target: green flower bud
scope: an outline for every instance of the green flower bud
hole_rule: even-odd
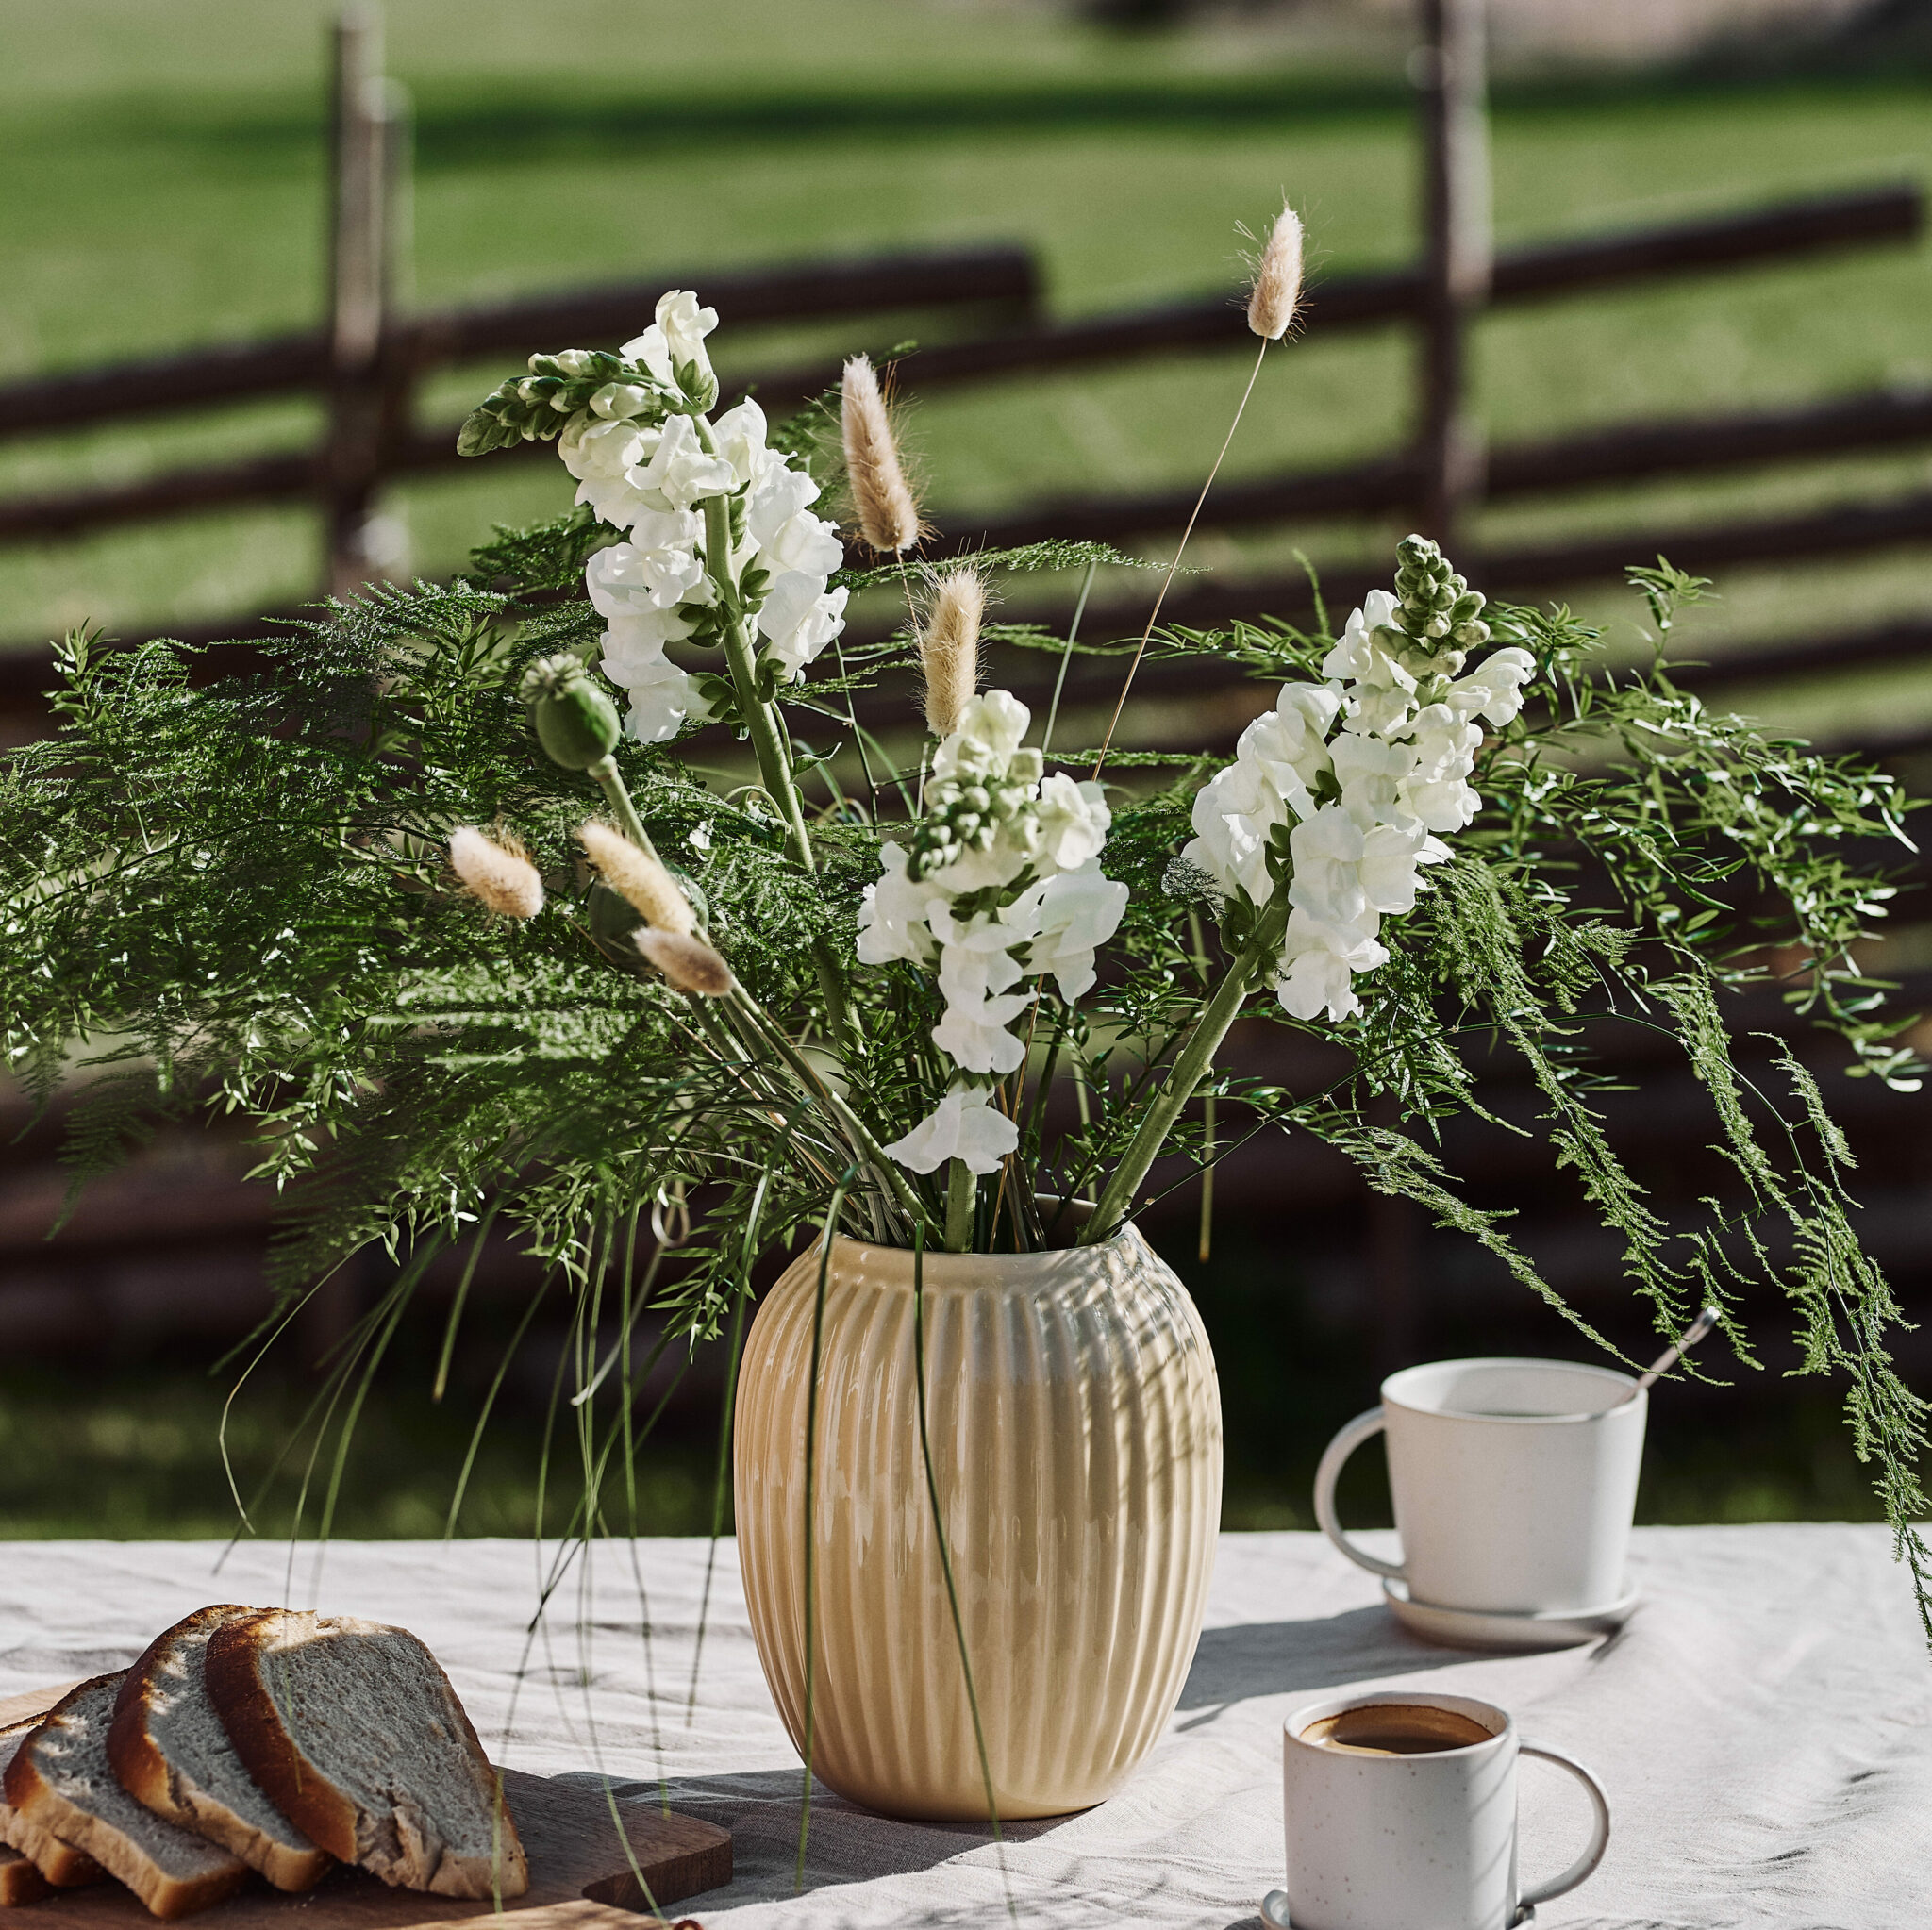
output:
[[[525,674],[520,695],[529,707],[533,727],[541,744],[553,760],[567,769],[587,770],[608,757],[621,737],[621,723],[614,704],[574,656],[566,654],[537,661]]]

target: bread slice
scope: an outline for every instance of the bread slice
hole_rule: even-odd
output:
[[[10,1847],[0,1847],[0,1907],[11,1907],[31,1904],[51,1893],[51,1887],[30,1859]]]
[[[109,1766],[105,1744],[124,1671],[85,1683],[67,1694],[20,1745],[4,1773],[5,1799],[24,1822],[84,1851],[135,1891],[154,1915],[167,1920],[182,1916],[229,1897],[247,1879],[247,1866],[224,1849],[149,1812],[121,1788]]]
[[[207,1646],[208,1692],[243,1762],[262,1789],[315,1843],[395,1886],[465,1899],[515,1898],[528,1888],[527,1862],[500,1784],[451,1685],[426,1646],[406,1630],[366,1621],[268,1609],[223,1623]]]
[[[107,1873],[92,1858],[42,1829],[30,1824],[17,1815],[4,1796],[4,1777],[15,1753],[42,1720],[36,1715],[0,1727],[0,1843],[8,1847],[0,1855],[0,1902],[33,1900],[25,1895],[15,1897],[11,1892],[33,1889],[33,1879],[57,1888],[76,1888],[104,1881]],[[8,1862],[8,1858],[25,1859],[27,1874]]]
[[[108,1759],[122,1787],[153,1813],[227,1849],[285,1892],[312,1888],[334,1862],[275,1808],[248,1774],[206,1691],[206,1645],[219,1626],[254,1611],[232,1605],[205,1607],[163,1633],[127,1672],[117,1697],[107,1742]]]

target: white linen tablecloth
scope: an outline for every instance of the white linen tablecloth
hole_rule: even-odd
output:
[[[539,1635],[526,1639],[539,1589],[539,1555],[530,1542],[334,1543],[324,1553],[248,1544],[219,1568],[211,1543],[0,1543],[0,1695],[124,1666],[163,1626],[206,1601],[286,1602],[408,1624],[441,1657],[493,1755],[533,1772],[603,1770],[627,1780],[667,1778],[675,1806],[730,1825],[735,1835],[735,1882],[683,1907],[736,1930],[959,1924],[1256,1926],[1257,1898],[1281,1880],[1280,1724],[1288,1711],[1340,1686],[1413,1686],[1476,1695],[1514,1711],[1524,1734],[1581,1756],[1605,1781],[1615,1815],[1609,1854],[1590,1884],[1541,1910],[1539,1929],[1638,1930],[1913,1930],[1932,1925],[1932,1669],[1908,1587],[1882,1530],[1864,1526],[1766,1525],[1638,1531],[1634,1560],[1645,1605],[1617,1639],[1561,1654],[1498,1658],[1425,1646],[1395,1626],[1373,1580],[1308,1533],[1224,1535],[1201,1648],[1168,1734],[1116,1798],[1086,1815],[1013,1826],[996,1846],[982,1828],[891,1822],[815,1792],[804,1893],[792,1890],[802,1774],[763,1684],[746,1620],[733,1543],[720,1543],[694,1708],[688,1706],[708,1544],[680,1539],[603,1544],[558,1588]],[[1523,1769],[1523,1865],[1527,1882],[1562,1866],[1585,1838],[1586,1805],[1562,1772],[1529,1761]]]

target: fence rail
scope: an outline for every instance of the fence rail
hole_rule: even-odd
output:
[[[1630,233],[1541,244],[1496,257],[1492,306],[1915,237],[1924,224],[1923,198],[1914,187],[1885,187]],[[1491,457],[1484,493],[1526,493],[1575,486],[1571,461],[1579,455],[1591,479],[1623,480],[1673,469],[1728,466],[1928,438],[1932,403],[1881,395],[1821,408],[1609,431]],[[410,392],[425,374],[490,352],[524,355],[545,346],[614,341],[632,331],[667,278],[608,290],[451,311],[408,322],[384,334],[378,363],[393,430],[373,459],[383,479],[457,467],[456,423],[427,430],[410,424]],[[1004,247],[745,275],[687,277],[741,324],[948,308],[1031,315],[1041,296],[1041,275],[1025,250]],[[247,350],[218,351],[0,388],[0,435],[324,387],[332,369],[327,337],[320,331]],[[1241,308],[1220,296],[1117,315],[1015,329],[932,345],[897,364],[901,383],[917,393],[978,381],[1238,345],[1247,333]],[[327,448],[178,468],[134,483],[0,499],[0,544],[64,539],[94,529],[308,498],[327,488]],[[1412,503],[1425,487],[1422,456],[1408,453],[1329,472],[1224,490],[1209,502],[1209,521],[1220,524],[1374,512]],[[1311,335],[1418,318],[1429,298],[1423,270],[1339,276],[1308,290],[1301,328]],[[1063,534],[1114,537],[1178,525],[1191,496],[1060,503],[999,524]],[[837,382],[837,364],[816,362],[731,381],[777,409],[797,405]],[[555,458],[546,444],[524,450]]]
[[[754,271],[690,271],[588,290],[449,308],[389,323],[380,338],[384,367],[421,373],[496,353],[520,356],[574,342],[608,343],[635,334],[666,286],[698,286],[713,305],[727,305],[735,326],[808,322],[864,314],[960,308],[1029,314],[1041,298],[1041,277],[1030,249],[1002,244],[966,249],[900,252],[845,261],[815,261]],[[63,431],[99,422],[130,420],[324,390],[332,373],[330,333],[321,326],[257,342],[225,345],[0,385],[0,437]]]

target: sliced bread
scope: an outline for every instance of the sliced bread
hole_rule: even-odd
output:
[[[107,1874],[92,1857],[19,1817],[4,1797],[4,1775],[19,1747],[41,1723],[37,1715],[0,1728],[0,1843],[8,1846],[0,1855],[0,1902],[33,1900],[11,1892],[33,1889],[33,1878],[57,1888],[75,1888],[104,1881]],[[14,1866],[23,1858],[28,1867],[25,1873]]]
[[[205,1673],[207,1643],[220,1625],[253,1612],[236,1606],[215,1606],[199,1610],[161,1635],[128,1671],[119,1691],[107,1741],[108,1758],[120,1784],[148,1810],[230,1851],[283,1891],[303,1891],[315,1886],[334,1861],[288,1821],[249,1776],[208,1695]]]
[[[67,1694],[23,1741],[4,1772],[4,1798],[24,1822],[80,1849],[134,1890],[154,1916],[177,1918],[228,1897],[246,1880],[248,1867],[229,1852],[151,1813],[121,1788],[108,1764],[106,1741],[124,1672],[84,1683]]]
[[[207,1678],[210,1698],[256,1783],[312,1840],[344,1861],[354,1861],[392,1886],[471,1899],[519,1897],[528,1888],[527,1862],[500,1784],[451,1685],[426,1646],[406,1630],[366,1621],[268,1609],[223,1623],[207,1645]]]
[[[10,1847],[0,1847],[0,1907],[19,1906],[36,1902],[51,1892],[51,1887],[29,1858]]]

